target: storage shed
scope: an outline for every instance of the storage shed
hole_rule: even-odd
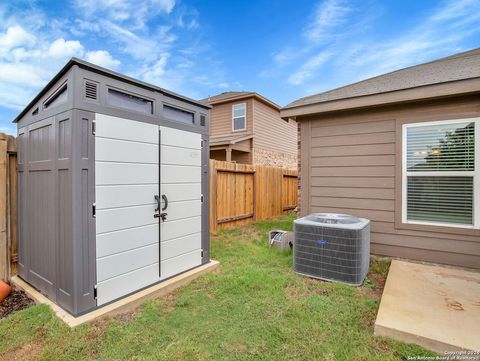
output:
[[[79,315],[196,267],[209,262],[209,143],[209,106],[166,90],[74,58],[67,64],[21,113],[14,121],[18,125],[19,251],[19,275],[53,301],[72,314]]]
[[[296,119],[299,125],[300,211],[302,216],[315,212],[346,213],[371,220],[371,251],[375,254],[475,268],[480,268],[480,48],[400,70],[294,101],[281,110],[281,117]]]

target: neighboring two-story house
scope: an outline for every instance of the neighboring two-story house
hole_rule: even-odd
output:
[[[283,120],[279,115],[280,106],[259,94],[252,92],[226,92],[202,100],[212,106],[210,120],[210,159],[229,161],[250,164],[256,164],[297,168],[297,123],[292,120]]]

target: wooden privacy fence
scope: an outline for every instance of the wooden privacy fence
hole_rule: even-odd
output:
[[[18,252],[17,213],[17,164],[16,139],[0,132],[0,279],[5,281],[17,273]]]
[[[240,164],[222,161],[210,160],[210,228],[212,232],[222,228],[235,226],[255,220],[260,220],[288,212],[296,208],[298,191],[298,174],[297,170],[265,166]]]

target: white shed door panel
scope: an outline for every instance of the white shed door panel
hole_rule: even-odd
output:
[[[152,217],[154,216],[156,205],[154,204],[144,206],[124,207],[121,206],[116,208],[99,210],[97,208],[96,223],[96,231],[97,235],[109,232],[118,231],[124,229],[136,228],[152,224],[158,224],[158,220]]]
[[[150,184],[158,184],[158,165],[143,163],[128,163],[112,162],[96,161],[95,168],[96,185],[122,185],[129,184],[127,185]]]
[[[196,133],[189,132],[172,128],[164,127],[160,127],[162,135],[161,140],[161,144],[166,145],[173,146],[178,148],[201,149],[201,135]]]
[[[201,135],[193,133],[120,118],[97,114],[96,119],[95,167],[96,175],[96,206],[97,304],[102,305],[159,281],[195,267],[201,264]],[[159,224],[159,218],[154,218],[156,205],[154,195],[165,194],[168,199],[167,219]]]
[[[158,275],[159,265],[158,262],[135,270],[107,280],[97,284],[97,304],[102,305],[106,303],[148,286],[158,281]]]
[[[138,142],[149,143],[158,145],[158,125],[148,124],[127,119],[101,114],[96,114],[96,138],[102,138],[115,139]]]
[[[161,148],[161,163],[164,164],[178,165],[178,164],[194,166],[201,166],[201,150],[197,149],[181,148],[181,147],[162,145]]]
[[[123,162],[158,165],[158,144],[145,143],[105,138],[97,137],[95,149],[96,161],[102,161],[113,162],[111,161]]]
[[[159,219],[154,217],[156,205],[154,196],[159,194],[159,131],[158,126],[120,118],[97,114],[96,119],[95,154],[96,211],[97,255],[97,305],[103,304],[147,286],[159,280]]]
[[[177,238],[182,237],[196,233],[201,234],[201,216],[197,216],[199,217],[188,218],[177,220],[169,220],[161,223],[161,233],[162,241],[172,240]]]
[[[96,248],[97,254],[97,259],[138,248],[154,244],[158,244],[159,242],[158,223],[145,226],[126,229],[117,231],[98,234],[96,238],[97,244]]]
[[[160,127],[161,138],[161,166],[160,173],[161,193],[166,195],[168,199],[168,208],[164,211],[168,214],[166,221],[161,223],[160,230],[162,244],[161,249],[161,259],[162,279],[192,268],[201,264],[201,160],[201,135],[171,128]]]
[[[139,205],[154,205],[154,200],[152,195],[158,194],[159,186],[157,182],[153,184],[118,185],[114,185],[98,187],[96,193],[96,200],[97,210],[120,207],[134,206]]]

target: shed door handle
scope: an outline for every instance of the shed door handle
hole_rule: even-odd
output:
[[[165,203],[164,208],[163,206],[162,211],[165,211],[168,207],[168,199],[165,194],[162,194],[162,198]]]
[[[161,204],[160,197],[157,195],[154,196],[157,203],[157,208],[156,206],[155,212],[161,211],[160,210]]]

